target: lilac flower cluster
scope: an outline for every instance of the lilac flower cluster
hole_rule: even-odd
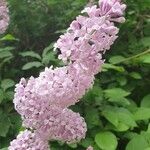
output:
[[[73,61],[81,60],[81,61],[85,60],[89,60],[86,58],[92,58],[99,59],[100,55],[98,58],[94,58],[100,53],[98,52],[104,52],[109,49],[110,49],[110,47],[116,39],[117,38],[118,28],[114,26],[114,21],[117,22],[122,22],[125,20],[122,16],[124,11],[126,7],[126,5],[122,4],[117,0],[101,0],[99,3],[99,8],[95,5],[91,7],[87,7],[81,12],[86,14],[87,12],[88,16],[78,16],[75,21],[72,22],[68,31],[66,34],[62,35],[55,45],[55,48],[59,48],[61,52],[60,56],[58,57],[64,61],[70,60]]]
[[[5,0],[0,0],[0,34],[1,34],[5,32],[8,26],[9,22],[9,18],[8,11],[9,13],[7,6],[7,4]]]
[[[87,7],[82,11],[83,15],[78,16],[71,24],[66,33],[60,37],[54,46],[54,50],[59,49],[61,53],[58,57],[68,65],[63,67],[53,69],[53,67],[47,68],[42,72],[41,72],[37,78],[31,77],[27,80],[23,78],[21,79],[20,83],[16,85],[14,100],[15,108],[22,117],[23,121],[23,126],[33,131],[34,137],[40,138],[41,141],[58,140],[69,143],[77,142],[84,138],[87,130],[85,120],[79,114],[72,111],[68,107],[75,104],[85,94],[88,89],[92,87],[94,80],[94,75],[98,73],[103,63],[102,56],[105,52],[105,51],[110,49],[110,47],[114,42],[116,40],[119,29],[115,26],[115,22],[123,22],[126,20],[122,16],[126,6],[119,1],[121,0],[101,0],[98,6],[95,5],[90,7]],[[22,146],[14,148],[20,140],[21,137],[23,144],[25,141],[22,133],[10,146],[9,150],[23,150]],[[40,150],[34,147],[36,145],[34,140],[27,138],[26,144],[30,147],[25,149],[29,150],[32,144],[35,150]],[[30,131],[25,131],[26,138],[29,135],[26,132],[31,134]],[[89,149],[93,149],[90,146]]]
[[[9,150],[49,150],[49,145],[47,141],[44,141],[40,139],[40,138],[36,136],[37,135],[31,132],[32,131],[25,130],[25,131],[20,133],[15,140],[13,140],[10,144]]]

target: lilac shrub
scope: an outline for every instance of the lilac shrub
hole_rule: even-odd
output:
[[[21,80],[16,86],[14,100],[15,108],[22,118],[23,122],[23,126],[32,131],[25,130],[25,132],[18,136],[16,140],[12,141],[9,150],[28,150],[32,149],[37,150],[48,149],[47,141],[57,140],[69,143],[73,143],[78,142],[85,137],[87,129],[85,121],[79,114],[72,111],[68,107],[78,102],[82,97],[93,85],[94,81],[94,77],[101,69],[103,62],[102,55],[106,52],[118,37],[117,35],[119,30],[115,25],[115,22],[123,23],[125,19],[123,15],[126,5],[121,3],[120,0],[101,0],[98,5],[91,6],[87,7],[81,12],[83,15],[78,16],[71,24],[66,33],[60,37],[54,46],[54,50],[60,49],[58,50],[62,53],[57,57],[67,64],[63,67],[57,68],[50,67],[41,72],[37,78],[31,77],[27,80],[23,78]],[[44,144],[37,145],[36,142],[41,140]],[[92,147],[87,148],[92,150]]]

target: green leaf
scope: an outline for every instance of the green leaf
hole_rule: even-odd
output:
[[[77,144],[75,143],[73,144],[69,144],[67,145],[73,149],[77,148]]]
[[[150,133],[145,131],[141,131],[141,134],[146,140],[150,147]]]
[[[29,57],[36,58],[40,60],[41,60],[41,56],[37,53],[33,51],[25,51],[27,52],[23,52],[19,54],[24,57]]]
[[[105,96],[108,98],[113,98],[120,97],[118,98],[122,97],[125,97],[129,95],[131,93],[124,90],[125,89],[117,88],[114,88],[110,89],[104,90]]]
[[[144,28],[143,29],[145,37],[146,36],[150,36],[150,29],[149,31],[150,28],[150,19],[147,19],[147,20],[149,23],[145,24]],[[145,0],[147,1],[149,0]],[[150,4],[149,5],[150,7]]]
[[[19,115],[15,113],[11,114],[9,114],[9,118],[11,122],[11,128],[13,131],[17,131],[18,132],[20,130],[22,123],[20,115]]]
[[[48,54],[44,56],[42,60],[42,63],[46,65],[48,65],[50,61],[56,61],[55,56],[53,52],[48,52],[50,53],[46,53]]]
[[[7,118],[9,117],[4,114],[1,114],[0,117],[0,136],[5,137],[6,137],[7,134],[11,124],[10,123],[9,119]]]
[[[114,109],[110,107],[110,108],[105,109],[102,113],[105,118],[115,126],[117,127],[119,123],[119,119],[118,116],[117,116],[115,111],[112,110]]]
[[[118,108],[120,107],[107,107],[102,111],[102,115],[111,123],[115,126],[118,131],[125,131],[129,129],[130,128],[136,127],[137,126],[135,120],[134,122],[134,117],[132,113],[131,113],[126,109],[122,107]]]
[[[145,63],[149,64],[150,62],[150,55],[148,55],[144,58],[143,63]]]
[[[121,86],[123,86],[127,84],[127,78],[126,77],[121,75],[122,76],[118,76],[117,79],[117,80]]]
[[[145,107],[150,108],[150,94],[146,95],[142,100],[141,103],[141,107]]]
[[[23,70],[27,70],[33,68],[34,67],[38,68],[42,66],[43,66],[41,62],[35,61],[31,62],[30,62],[26,64],[22,67]]]
[[[104,65],[103,63],[102,70],[102,71],[106,71],[110,69],[110,70],[114,70],[120,72],[124,72],[126,70],[122,67],[118,66],[116,66],[112,64],[105,63]]]
[[[147,55],[144,55],[139,58],[142,63],[144,63],[149,64],[150,62],[150,54],[145,54]]]
[[[4,98],[4,94],[2,90],[0,88],[0,104],[2,102]]]
[[[50,45],[43,50],[42,57],[45,57],[49,51],[53,52],[52,51],[54,43],[51,43]]]
[[[3,148],[1,149],[0,150],[8,150],[8,148]]]
[[[92,144],[93,149],[96,150],[102,150],[96,145],[98,144],[94,144],[93,146]]]
[[[6,64],[4,63],[10,62],[10,60],[14,57],[12,56],[8,57],[7,57],[2,60],[1,64]]]
[[[130,132],[126,132],[124,136],[126,138],[130,140],[134,138],[134,137],[138,135],[138,133],[129,131]]]
[[[123,131],[127,131],[129,128],[129,126],[121,122],[120,122],[117,127],[118,128],[112,128],[116,131],[123,132]]]
[[[4,48],[0,48],[0,52],[5,51],[10,51],[14,50],[14,47],[2,47]]]
[[[131,93],[129,92],[128,92],[120,88],[114,88],[105,90],[104,89],[105,97],[108,98],[108,101],[113,102],[117,102],[123,105],[129,105],[130,103],[125,97],[129,95]]]
[[[3,81],[2,79],[1,86],[4,91],[5,91],[9,88],[13,87],[15,84],[15,82],[13,80],[9,79],[4,79]]]
[[[150,47],[150,37],[145,37],[141,39],[142,44],[146,47]]]
[[[150,108],[141,107],[139,108],[138,108],[136,112],[135,111],[134,116],[135,120],[145,120],[150,119]]]
[[[118,55],[111,57],[109,60],[109,62],[112,64],[117,64],[125,60],[125,57],[124,57],[120,55]]]
[[[150,133],[150,124],[149,122],[147,132]]]
[[[79,144],[80,144],[84,147],[86,148],[87,147],[90,145],[93,145],[94,143],[93,139],[91,138],[86,138],[82,140]]]
[[[119,122],[117,127],[116,127],[112,124],[108,122],[105,127],[106,130],[113,130],[119,132],[127,131],[129,128],[129,126],[121,122]]]
[[[12,100],[14,96],[14,91],[9,91],[5,93],[5,98],[9,100]]]
[[[149,146],[146,140],[143,136],[139,135],[138,135],[134,137],[128,144],[126,148],[126,150],[143,150],[149,147]]]
[[[137,72],[131,72],[129,75],[135,79],[142,79],[142,76]]]
[[[85,118],[87,122],[89,128],[91,128],[92,127],[100,124],[99,115],[98,111],[95,109],[91,107],[90,108],[88,107],[89,108],[85,110],[86,114]]]
[[[115,150],[116,149],[118,144],[116,136],[111,132],[101,132],[97,134],[96,133],[95,140],[96,144],[103,150]]]
[[[1,37],[0,41],[14,41],[14,40],[18,41],[18,39],[16,39],[13,35],[9,34],[5,35],[2,39]]]
[[[0,54],[0,59],[3,59],[7,57],[12,57],[13,56],[11,52],[7,51],[1,51]]]

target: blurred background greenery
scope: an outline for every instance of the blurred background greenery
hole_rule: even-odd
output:
[[[126,23],[120,25],[120,29],[119,38],[105,56],[106,62],[101,73],[97,75],[93,89],[89,91],[77,105],[72,107],[73,110],[79,112],[86,120],[88,127],[87,137],[78,144],[69,145],[59,142],[55,142],[51,143],[51,150],[70,150],[75,149],[82,150],[90,145],[94,146],[94,150],[150,150],[150,126],[149,122],[150,118],[150,0],[124,0],[127,5],[126,16]],[[11,140],[15,138],[18,133],[22,130],[20,117],[13,108],[13,104],[14,86],[19,80],[22,77],[28,78],[32,75],[36,77],[43,68],[51,65],[58,66],[62,64],[57,59],[57,54],[52,51],[53,44],[69,25],[72,20],[77,16],[87,3],[87,0],[8,0],[11,20],[9,28],[5,34],[0,36],[0,150],[6,150]]]

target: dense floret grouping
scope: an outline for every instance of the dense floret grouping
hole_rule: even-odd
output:
[[[26,130],[24,132],[20,132],[20,133],[17,137],[16,139],[11,142],[11,147],[10,145],[9,150],[49,150],[49,146],[47,141],[44,141],[38,137],[36,137],[38,136],[30,131]]]
[[[98,6],[96,5],[87,7],[81,12],[83,15],[78,16],[71,24],[66,33],[60,37],[54,46],[54,50],[58,49],[61,53],[58,58],[65,62],[66,66],[58,68],[50,67],[41,72],[37,78],[31,77],[27,80],[23,78],[21,80],[16,86],[14,100],[15,109],[22,116],[23,122],[23,126],[31,130],[31,131],[26,130],[18,136],[16,140],[12,141],[9,150],[34,150],[48,150],[47,141],[52,140],[59,140],[65,142],[72,143],[77,142],[84,138],[87,130],[85,121],[79,114],[72,111],[68,107],[75,104],[85,94],[88,89],[92,87],[94,80],[94,75],[99,72],[104,61],[102,57],[106,50],[109,50],[111,46],[117,38],[117,36],[119,29],[115,26],[115,22],[119,22],[121,23],[125,21],[123,14],[126,6],[119,1],[121,0],[101,0]],[[41,140],[40,144],[35,144]],[[88,150],[93,149],[90,146]]]

